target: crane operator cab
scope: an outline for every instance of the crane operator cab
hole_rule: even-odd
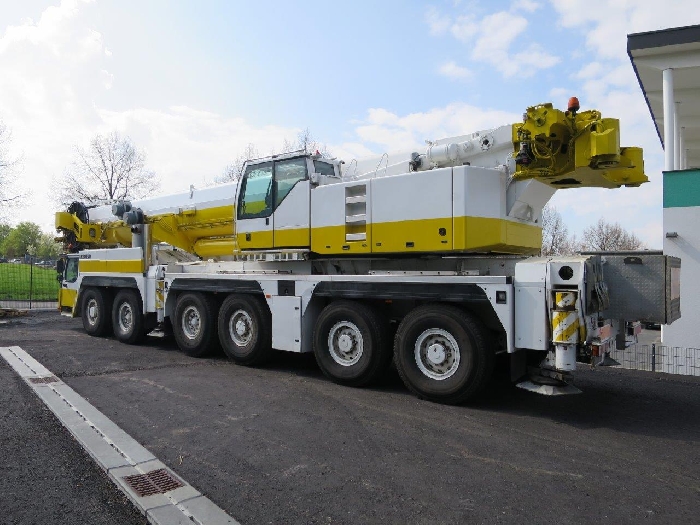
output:
[[[238,194],[236,217],[236,230],[238,246],[242,250],[299,249],[309,249],[311,236],[310,223],[311,184],[317,184],[321,177],[339,177],[340,170],[338,161],[324,159],[317,155],[307,155],[296,152],[247,163]]]

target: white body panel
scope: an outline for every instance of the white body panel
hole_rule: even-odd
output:
[[[507,181],[506,173],[489,169],[466,166],[453,167],[453,212],[455,217],[472,216],[491,218],[501,218],[506,216],[506,202],[505,198]]]
[[[372,221],[376,223],[402,221],[432,218],[450,218],[452,212],[449,205],[452,199],[452,168],[444,168],[425,173],[419,172],[407,173],[390,177],[377,178],[370,181],[372,188],[371,206],[372,212]]]
[[[301,352],[301,325],[302,321],[301,302],[301,298],[294,296],[273,296],[269,302],[272,318],[272,348],[279,350],[283,350],[295,352]]]

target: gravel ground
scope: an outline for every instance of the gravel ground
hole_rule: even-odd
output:
[[[197,360],[182,355],[170,340],[151,338],[141,346],[124,346],[111,339],[92,338],[83,333],[81,322],[46,314],[13,321],[0,330],[0,345],[17,344],[26,350],[223,509],[243,523],[541,523],[561,520],[570,523],[690,523],[696,521],[700,495],[700,378],[611,369],[579,370],[576,385],[585,392],[576,396],[544,397],[496,381],[480,402],[451,408],[418,400],[406,391],[395,372],[389,372],[380,384],[368,389],[343,388],[330,382],[318,371],[312,356],[281,354],[271,366],[257,369],[236,366],[221,357]],[[20,400],[10,404],[26,404],[29,415],[43,411]],[[25,477],[17,482],[29,486]]]

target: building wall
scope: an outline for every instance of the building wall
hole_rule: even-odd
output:
[[[663,187],[664,194],[663,227],[664,233],[676,232],[678,236],[674,238],[664,237],[664,254],[681,258],[681,318],[670,325],[664,326],[662,332],[662,342],[664,346],[691,348],[700,348],[700,170],[683,170],[679,171],[664,172]]]

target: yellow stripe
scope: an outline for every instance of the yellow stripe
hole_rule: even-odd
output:
[[[576,292],[572,291],[567,291],[563,292],[555,292],[555,303],[557,308],[564,308],[569,307],[575,304],[576,296]]]
[[[372,241],[371,228],[366,235],[366,240],[362,241],[354,241],[346,242],[346,228],[344,224],[339,226],[318,227],[311,230],[311,251],[321,254],[346,254],[369,253],[371,250],[371,239]],[[349,232],[353,234],[358,232]]]
[[[277,248],[291,247],[302,248],[310,248],[310,228],[291,228],[289,229],[275,229],[274,234],[274,246]]]
[[[143,273],[143,260],[139,259],[131,260],[108,260],[82,259],[79,262],[79,272],[120,273]]]
[[[566,312],[554,311],[552,314],[552,325],[553,341],[556,343],[576,343],[577,339],[579,324],[579,320],[576,312]]]
[[[239,232],[237,234],[237,239],[240,250],[260,249],[263,250],[273,248],[273,232],[271,228],[270,230],[250,232],[245,233]],[[246,240],[248,236],[251,240]]]
[[[452,218],[445,218],[441,219],[426,219],[391,222],[371,223],[372,241],[372,253],[428,252],[451,251],[452,247]],[[444,235],[439,234],[442,230]]]
[[[245,233],[238,233],[238,245],[243,250],[310,246],[311,251],[321,254],[387,253],[438,252],[486,252],[529,254],[538,253],[541,248],[541,229],[537,226],[523,224],[503,219],[472,217],[429,219],[376,223],[365,225],[342,225],[311,228],[309,242],[307,229],[274,230],[274,235],[271,230],[250,232],[251,241],[245,241]],[[366,239],[362,241],[346,241],[346,234],[366,232]],[[228,253],[229,246],[222,244]]]
[[[471,217],[454,217],[454,251],[494,252],[499,253],[528,254],[537,254],[541,250],[542,240],[542,235],[540,227],[497,218]]]

